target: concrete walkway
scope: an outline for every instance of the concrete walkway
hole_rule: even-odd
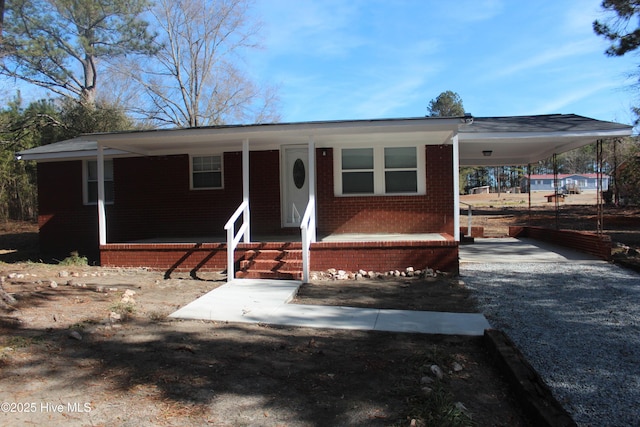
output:
[[[368,330],[414,333],[481,336],[489,324],[483,314],[475,313],[457,313],[380,309],[328,306],[290,304],[302,283],[298,281],[249,279],[236,279],[230,283],[220,286],[170,315],[174,318],[282,325],[335,329]]]
[[[172,314],[173,318],[268,324],[337,329],[368,330],[416,333],[481,336],[490,325],[483,314],[416,311],[290,304],[302,283],[298,281],[237,279],[232,282],[215,289]],[[603,262],[593,256],[530,239],[502,238],[476,239],[476,244],[460,246],[460,263],[560,263],[564,262],[579,263],[592,263]]]

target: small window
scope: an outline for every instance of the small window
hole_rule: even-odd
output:
[[[373,149],[369,148],[361,149],[342,149],[342,188],[343,194],[374,194],[374,158]]]
[[[97,161],[91,160],[84,163],[84,173],[85,177],[84,184],[84,204],[97,204],[98,196],[98,182]],[[104,160],[104,177],[105,203],[112,204],[114,201],[114,183],[113,160]]]
[[[192,189],[218,189],[223,187],[222,182],[222,156],[217,155],[215,156],[197,156],[192,157]]]

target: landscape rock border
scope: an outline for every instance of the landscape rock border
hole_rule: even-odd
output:
[[[550,389],[540,376],[530,364],[514,343],[503,331],[495,329],[486,329],[484,335],[484,343],[493,361],[510,385],[520,404],[532,421],[532,425],[555,427],[572,427],[577,425],[569,414],[553,396]]]

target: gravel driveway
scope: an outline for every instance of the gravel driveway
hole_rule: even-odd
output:
[[[481,308],[492,327],[502,330],[508,334],[551,388],[557,399],[570,413],[579,426],[640,426],[640,274],[600,261],[578,262],[518,263],[462,263],[460,271],[463,280],[475,293]]]

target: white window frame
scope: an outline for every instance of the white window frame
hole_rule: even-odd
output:
[[[362,146],[364,145],[345,145],[334,148],[334,154],[333,158],[334,166],[334,192],[335,196],[344,197],[352,197],[385,196],[389,197],[398,196],[421,196],[426,194],[426,183],[425,146],[413,144],[399,143],[397,144],[381,144]],[[374,189],[373,193],[351,193],[343,194],[342,175],[343,171],[342,166],[342,149],[356,149],[358,148],[372,148],[374,157]],[[415,147],[417,165],[416,169],[417,188],[417,192],[402,192],[386,193],[385,186],[385,148],[395,148],[398,147]],[[398,170],[409,170],[407,168]],[[387,169],[391,171],[396,169]]]
[[[83,186],[83,205],[97,205],[97,201],[89,201],[89,163],[96,163],[97,166],[97,160],[85,160],[82,162]],[[109,180],[105,173],[105,184],[108,182],[114,183],[116,177],[112,176]],[[112,165],[113,176],[115,172],[113,168],[113,159],[104,159],[105,165],[110,162]],[[105,204],[110,205],[114,205],[114,199],[109,200],[105,200]],[[95,181],[90,182],[97,182],[97,178]],[[113,196],[115,199],[115,194]],[[106,193],[105,196],[106,199]]]
[[[201,190],[217,190],[224,189],[224,157],[223,153],[208,153],[206,154],[193,154],[189,156],[189,182],[190,190],[198,191]],[[194,158],[199,158],[201,157],[220,157],[220,162],[221,184],[219,187],[194,187],[193,179],[194,173],[193,166],[193,162]]]

